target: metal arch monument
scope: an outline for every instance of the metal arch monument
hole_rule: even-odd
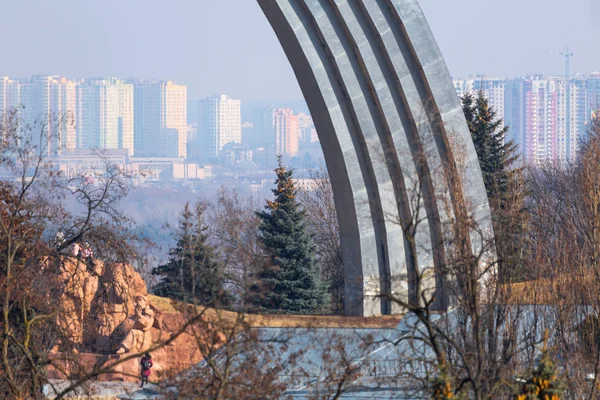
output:
[[[477,157],[460,104],[443,58],[417,0],[257,0],[275,32],[292,66],[313,117],[323,150],[333,189],[341,235],[345,273],[345,315],[365,316],[396,313],[395,305],[381,298],[379,293],[390,293],[415,302],[416,294],[412,283],[416,271],[440,271],[447,255],[445,224],[455,214],[473,212],[483,235],[470,235],[471,245],[476,252],[493,236],[489,206]],[[439,273],[430,281],[443,308],[445,302],[444,277]],[[416,220],[420,220],[409,238],[404,229]],[[446,176],[459,176],[459,185],[449,185]]]

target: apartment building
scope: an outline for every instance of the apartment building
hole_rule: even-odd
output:
[[[276,153],[279,155],[290,158],[298,155],[299,123],[298,116],[293,114],[292,110],[288,108],[286,109],[281,108],[274,111],[274,122],[276,138]]]
[[[497,118],[505,120],[505,104],[506,80],[495,78],[486,78],[482,76],[475,76],[477,77],[466,79],[453,79],[454,86],[458,96],[461,97],[466,93],[471,93],[475,95],[478,91],[483,90],[485,96],[488,100],[490,105],[496,112]]]
[[[129,156],[134,155],[134,86],[115,78],[93,78],[85,81],[77,86],[77,148],[127,149]]]
[[[227,95],[216,95],[203,99],[198,102],[198,139],[195,143],[190,143],[190,151],[193,159],[206,163],[215,162],[219,157],[224,146],[230,143],[242,143],[241,108],[241,101],[231,98]]]
[[[137,155],[149,157],[187,157],[187,86],[179,85],[172,81],[157,81],[155,82],[135,82],[134,87],[134,147]]]
[[[59,154],[65,151],[72,151],[76,146],[76,82],[58,76],[36,75],[26,79],[12,79],[8,77],[0,77],[0,114],[4,123],[10,113],[14,113],[15,118],[20,122],[20,126],[24,133],[30,134],[35,143],[46,143],[49,152],[53,154]]]

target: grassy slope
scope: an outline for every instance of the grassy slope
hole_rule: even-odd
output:
[[[272,315],[256,315],[248,314],[244,318],[252,327],[327,327],[350,328],[387,328],[391,329],[396,327],[401,319],[401,315],[372,317],[353,317],[333,316],[329,315],[325,316]],[[174,306],[175,304],[171,299],[150,295],[148,297],[152,304],[164,313],[178,313]],[[216,318],[220,320],[226,320],[235,321],[238,316],[236,312],[199,308],[201,310],[205,310],[206,315],[210,318]]]

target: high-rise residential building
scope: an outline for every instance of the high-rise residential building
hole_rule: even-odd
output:
[[[29,126],[29,131],[35,142],[44,141],[50,153],[55,154],[74,149],[76,144],[76,83],[57,76],[38,75],[25,79],[11,79],[7,77],[0,77],[0,113],[6,117],[6,111],[14,109],[22,127]],[[46,138],[51,140],[46,142]]]
[[[585,130],[586,134],[591,127],[590,123],[592,118],[596,119],[600,117],[600,72],[592,72],[586,82],[585,117],[588,119],[586,125]]]
[[[0,77],[0,115],[3,117],[1,122],[5,122],[9,112],[13,110],[18,113],[21,105],[21,97],[20,93],[21,89],[21,85],[20,82],[9,78],[8,76],[3,76],[5,77]]]
[[[114,78],[92,78],[77,86],[77,148],[127,149],[130,156],[134,154],[134,86]]]
[[[276,136],[276,154],[289,157],[294,157],[298,155],[298,148],[299,126],[298,116],[294,115],[291,109],[280,109],[275,109],[274,116],[274,121]]]
[[[565,98],[564,85],[553,79],[545,79],[541,76],[537,75],[529,77],[516,79],[506,85],[511,92],[507,97],[506,109],[510,109],[510,119],[506,121],[513,131],[512,135],[520,146],[523,160],[527,164],[542,165],[548,163],[553,163],[566,156],[566,135],[565,131],[566,121],[564,116],[566,109],[564,104]]]
[[[179,85],[172,81],[159,81],[157,82],[136,82],[134,92],[134,123],[135,131],[134,135],[135,141],[134,146],[137,156],[162,157],[187,157],[187,86]]]
[[[524,82],[524,122],[526,130],[525,139],[523,145],[524,162],[539,165],[549,162],[555,155],[557,148],[555,145],[558,137],[558,129],[559,101],[559,92],[557,89],[556,82],[535,77]]]
[[[288,108],[280,108],[268,107],[254,110],[254,116],[253,131],[254,139],[253,148],[273,149],[275,154],[281,155],[285,157],[292,157],[297,156],[299,143],[302,137],[308,144],[316,139],[316,133],[312,119],[309,115],[302,113],[298,115],[294,115],[292,110]]]
[[[51,119],[54,113],[56,115],[58,110],[52,108],[57,106],[51,102],[52,95],[51,94],[52,81],[54,77],[43,75],[35,75],[26,80],[21,83],[21,100],[23,104],[23,109],[24,121],[32,125],[35,123],[44,129],[51,128]]]
[[[529,164],[542,165],[547,163],[562,165],[575,160],[578,149],[579,140],[586,131],[593,109],[600,104],[600,80],[596,83],[593,76],[584,78],[579,76],[571,77],[568,84],[564,77],[554,77],[544,78],[541,74],[509,80],[503,80],[478,77],[464,80],[458,79],[454,81],[455,90],[460,97],[467,92],[482,90],[496,112],[496,116],[503,119],[505,124],[509,125],[508,137],[518,145],[522,155],[522,161]]]
[[[311,115],[300,112],[298,115],[299,142],[305,145],[319,142],[317,134],[313,120]]]
[[[8,76],[0,76],[0,114],[3,114],[5,110],[7,107],[7,87],[9,83],[10,79]]]
[[[241,114],[241,104],[240,100],[231,99],[228,95],[216,95],[205,99],[198,101],[198,140],[194,143],[190,143],[190,150],[196,160],[207,163],[214,162],[217,160],[223,147],[229,143],[242,143]]]
[[[454,79],[453,81],[455,89],[459,97],[463,96],[466,93],[476,94],[478,91],[482,90],[490,105],[496,112],[496,118],[505,119],[505,90],[506,80],[495,78],[486,78],[482,76],[477,76],[477,77],[466,79]]]
[[[64,78],[60,78],[52,82],[51,93],[51,108],[55,109],[57,113],[62,120],[59,122],[58,133],[60,142],[64,151],[71,151],[76,148],[77,142],[77,126],[76,122],[77,108],[77,83]]]
[[[588,112],[586,87],[587,85],[587,79],[577,76],[570,80],[570,102],[568,103],[570,107],[570,111],[567,115],[570,126],[567,132],[568,136],[568,141],[566,159],[569,162],[575,162],[579,149],[580,142],[586,133],[591,116],[591,113]]]
[[[592,105],[588,90],[590,83],[587,79],[577,77],[570,79],[568,88],[566,79],[553,77],[545,78],[539,75],[508,81],[506,85],[506,123],[510,126],[509,135],[520,147],[524,163],[529,164],[540,165],[549,164],[564,165],[575,160],[577,154],[579,141],[586,130],[591,114],[588,99]],[[567,92],[571,98],[567,102]]]
[[[586,80],[586,98],[585,102],[586,110],[586,115],[590,116],[595,113],[600,109],[600,72],[595,72],[589,75],[591,76]]]
[[[525,78],[518,78],[516,79],[507,81],[505,87],[505,118],[504,123],[510,126],[507,135],[508,139],[513,141],[517,146],[520,153],[522,153],[525,141],[525,133],[524,102]]]
[[[187,149],[187,88],[171,81],[157,82],[127,82],[114,78],[91,78],[77,82],[56,76],[37,75],[26,79],[12,79],[0,76],[0,115],[12,108],[17,109],[19,119],[25,124],[34,125],[33,133],[43,127],[49,137],[58,138],[48,146],[53,154],[78,147],[83,148],[127,149],[129,155],[133,155],[135,150],[140,150],[140,155],[172,157],[185,157]]]

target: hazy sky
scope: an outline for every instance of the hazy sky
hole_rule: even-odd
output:
[[[271,28],[254,0],[0,0],[2,15],[0,34],[3,40],[0,61],[0,75],[23,77],[35,74],[55,74],[75,78],[95,76],[141,77],[159,79],[173,79],[188,86],[188,98],[193,99],[219,92],[243,99],[298,99],[302,97],[294,76]],[[420,0],[453,76],[464,76],[477,73],[498,77],[509,77],[536,72],[551,74],[565,73],[563,57],[547,55],[547,51],[560,51],[569,45],[575,54],[572,70],[579,73],[600,70],[600,0]]]

